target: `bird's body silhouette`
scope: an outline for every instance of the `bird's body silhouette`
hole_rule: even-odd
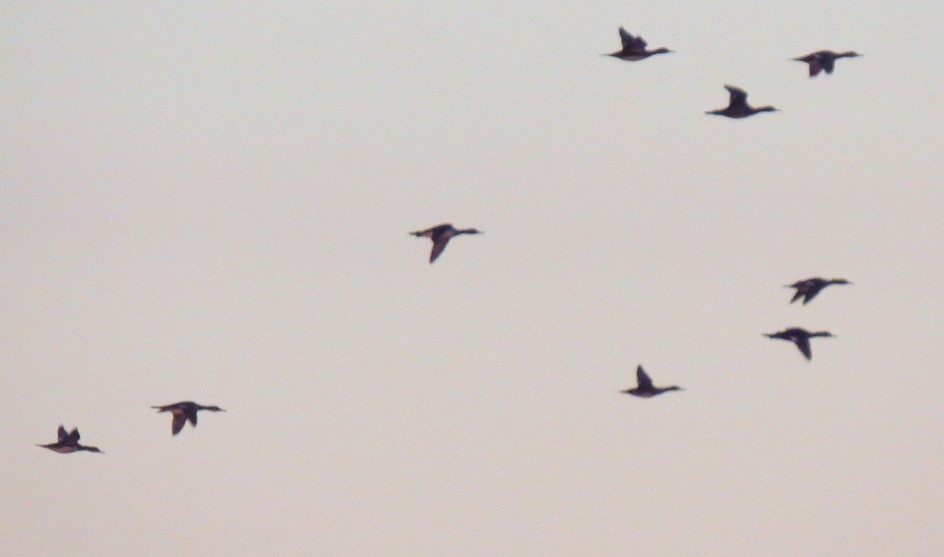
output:
[[[789,341],[794,343],[807,360],[811,360],[812,355],[811,353],[810,338],[817,337],[832,337],[833,335],[827,331],[811,332],[801,328],[795,327],[771,334],[764,334],[769,338],[775,338]]]
[[[824,70],[826,74],[830,74],[834,71],[835,60],[847,57],[859,57],[861,55],[854,51],[836,52],[829,50],[820,50],[792,60],[803,62],[808,64],[809,74],[810,78],[814,77]]]
[[[151,406],[159,412],[171,412],[173,417],[172,420],[172,434],[177,435],[182,429],[188,420],[191,422],[193,428],[197,426],[197,412],[200,410],[206,410],[215,412],[224,411],[223,409],[216,406],[203,406],[191,401],[183,401],[163,406]]]
[[[481,232],[474,228],[464,229],[456,229],[450,224],[441,224],[425,230],[411,232],[410,234],[419,237],[426,237],[430,238],[433,244],[429,259],[430,265],[438,258],[445,248],[451,238],[464,234],[479,234]]]
[[[80,433],[76,427],[71,432],[67,432],[63,425],[60,425],[57,432],[58,438],[58,442],[47,444],[38,444],[37,446],[45,448],[61,454],[66,454],[81,451],[86,451],[99,453],[103,452],[99,448],[91,446],[85,446],[78,443],[80,439]]]
[[[711,111],[707,111],[706,114],[713,115],[719,115],[731,118],[744,118],[762,112],[767,112],[778,111],[772,106],[751,107],[747,102],[747,94],[743,89],[729,85],[724,86],[730,95],[729,104],[726,108]]]
[[[623,393],[630,394],[638,397],[649,398],[656,396],[668,391],[682,390],[681,387],[674,385],[666,387],[655,387],[651,379],[640,364],[636,369],[637,383],[637,387],[628,389],[621,391]]]
[[[674,52],[667,48],[662,47],[652,50],[646,49],[648,43],[639,36],[634,36],[627,32],[624,27],[619,27],[619,33],[622,44],[622,49],[605,55],[615,57],[627,61],[638,61],[649,57],[653,55]]]
[[[791,304],[803,297],[804,305],[812,300],[826,287],[833,284],[840,285],[851,284],[848,280],[839,278],[825,279],[818,277],[806,279],[784,286],[787,288],[793,288],[797,290],[790,301]]]

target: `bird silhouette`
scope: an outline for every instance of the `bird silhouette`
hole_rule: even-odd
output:
[[[653,55],[674,52],[668,48],[662,47],[652,50],[646,50],[647,42],[640,36],[634,36],[627,32],[625,28],[621,26],[619,32],[622,44],[622,49],[605,55],[615,57],[627,61],[638,61],[649,57]]]
[[[450,224],[441,224],[425,230],[412,232],[409,234],[419,237],[426,237],[430,238],[433,244],[429,259],[430,265],[438,258],[445,248],[451,238],[464,234],[480,234],[481,232],[474,228],[464,229],[456,229]]]
[[[778,111],[772,106],[751,107],[747,102],[747,94],[743,89],[729,85],[724,85],[730,94],[729,105],[725,108],[712,111],[707,111],[706,114],[713,115],[720,115],[732,118],[744,118],[762,112],[767,112]]]
[[[98,453],[102,452],[99,448],[91,446],[85,446],[78,443],[81,437],[77,428],[74,428],[71,432],[67,432],[63,425],[60,424],[57,431],[58,439],[56,443],[42,444],[38,444],[37,446],[45,448],[61,454],[66,454],[81,451],[86,451]]]
[[[834,69],[835,60],[847,57],[858,57],[862,55],[853,51],[847,51],[838,53],[830,50],[820,50],[791,60],[803,62],[808,64],[809,74],[810,78],[814,77],[824,70],[827,74],[831,74]]]
[[[177,435],[182,429],[188,419],[191,423],[193,428],[197,426],[197,412],[200,410],[205,410],[217,412],[225,410],[216,406],[203,406],[191,401],[183,401],[163,406],[152,406],[153,409],[157,409],[159,413],[162,412],[171,412],[173,417],[172,420],[172,434]]]
[[[807,360],[811,360],[812,355],[811,353],[810,338],[815,337],[830,337],[834,336],[829,331],[810,332],[801,328],[796,327],[789,328],[779,332],[770,334],[764,334],[769,338],[775,338],[789,341],[794,343]]]
[[[802,280],[789,285],[785,285],[786,288],[793,288],[797,290],[790,301],[791,304],[803,297],[803,305],[814,299],[825,287],[835,284],[840,285],[851,284],[848,280],[840,278],[826,279],[816,277]]]
[[[681,387],[674,385],[666,387],[655,387],[651,379],[640,364],[636,369],[637,387],[628,389],[621,391],[623,393],[630,394],[638,397],[649,398],[656,396],[668,391],[682,390]]]

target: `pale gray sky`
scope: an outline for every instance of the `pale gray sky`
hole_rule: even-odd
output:
[[[799,1],[777,7],[753,2],[574,3],[570,2],[325,2],[303,7],[287,2],[7,2],[0,6],[0,234],[0,420],[1,555],[424,555],[659,556],[944,555],[944,430],[940,284],[944,278],[941,159],[944,136],[941,3]],[[189,399],[226,408],[171,438],[169,420],[148,406]],[[619,48],[618,25],[677,52],[632,64],[599,55]],[[740,122],[703,115],[727,102],[724,82],[745,87],[752,102],[781,108]],[[406,234],[441,222],[480,228],[485,234],[456,238],[433,267],[428,264],[429,242]],[[848,277],[855,285],[829,288],[808,306],[788,305],[787,283],[814,275]],[[760,336],[792,325],[831,330],[837,338],[815,339],[810,363],[792,345]],[[821,48],[864,53],[813,80],[793,58]],[[53,441],[60,421],[107,454],[58,455],[32,445]],[[642,362],[658,384],[681,384],[687,390],[646,401],[622,395]]]

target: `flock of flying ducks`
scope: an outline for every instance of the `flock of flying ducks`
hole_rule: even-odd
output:
[[[812,356],[810,344],[810,338],[817,337],[832,337],[831,333],[827,331],[811,332],[799,327],[791,327],[779,332],[763,335],[769,338],[783,339],[794,343],[807,360],[811,360]],[[847,279],[826,279],[815,277],[799,281],[785,287],[797,289],[790,302],[791,304],[802,297],[804,305],[813,299],[827,286],[835,284],[851,284]],[[651,379],[640,364],[637,369],[637,387],[628,389],[620,392],[644,398],[650,398],[668,391],[682,390],[680,386],[655,387]]]
[[[654,55],[675,52],[667,48],[663,47],[652,50],[647,50],[648,43],[639,35],[634,36],[620,26],[619,31],[623,49],[611,53],[603,54],[627,61],[639,61]],[[724,108],[705,112],[710,115],[719,115],[731,118],[744,118],[762,112],[770,112],[777,111],[776,107],[770,106],[751,107],[747,102],[747,93],[743,89],[729,85],[724,85],[730,95],[728,106]],[[828,50],[821,50],[791,60],[807,63],[809,67],[809,77],[813,77],[824,71],[828,74],[832,74],[837,58],[856,57],[861,55],[853,51],[835,52]]]
[[[634,36],[621,26],[618,31],[623,47],[619,50],[605,55],[632,62],[639,61],[655,55],[674,52],[664,47],[648,50],[648,44],[640,35]],[[437,260],[453,237],[465,234],[481,234],[476,228],[458,229],[451,224],[445,223],[427,229],[411,232],[412,236],[429,238],[433,243],[429,258],[430,265]],[[706,114],[725,116],[731,118],[744,118],[762,112],[778,111],[773,105],[754,107],[748,104],[746,91],[735,86],[724,85],[730,96],[728,107],[706,112]],[[216,412],[225,410],[216,406],[203,406],[191,401],[183,401],[172,404],[152,407],[160,412],[170,412],[172,416],[172,434],[177,435],[189,420],[194,428],[197,424],[197,411],[204,410]],[[836,52],[829,50],[821,50],[791,60],[803,62],[809,65],[809,77],[814,77],[824,70],[826,74],[833,74],[836,59],[861,56],[854,51]],[[793,327],[774,333],[764,334],[768,337],[793,342],[808,361],[812,358],[810,339],[816,337],[830,337],[834,335],[827,331],[811,332],[799,327]],[[786,287],[796,289],[790,304],[802,298],[804,305],[811,301],[826,287],[835,284],[852,284],[845,279],[826,279],[815,277],[799,281]],[[75,427],[70,433],[60,424],[57,442],[37,445],[55,452],[65,454],[81,451],[102,453],[98,447],[81,445],[79,431]],[[637,386],[620,392],[644,398],[651,398],[669,391],[683,390],[678,386],[657,387],[640,364],[636,369]]]
[[[632,62],[643,60],[654,55],[675,52],[665,47],[647,50],[648,43],[639,35],[634,36],[621,26],[619,30],[622,49],[605,55]],[[719,115],[731,118],[744,118],[762,112],[778,111],[773,105],[754,107],[748,104],[746,91],[735,86],[724,85],[730,96],[728,107],[705,112],[710,115]],[[409,233],[415,237],[429,237],[433,244],[429,260],[431,264],[440,256],[451,238],[463,234],[480,234],[476,228],[457,229],[448,223]],[[791,60],[807,63],[809,67],[809,77],[815,77],[822,71],[832,75],[836,59],[861,56],[854,51],[836,52],[829,50],[821,50]],[[765,334],[768,338],[784,339],[794,343],[807,360],[812,358],[810,338],[834,336],[828,331],[811,332],[799,327],[792,327],[775,333]],[[813,300],[825,287],[835,284],[851,284],[847,279],[827,279],[813,277],[786,286],[796,290],[790,304],[802,298],[804,305]],[[657,387],[640,364],[636,369],[637,386],[620,392],[640,397],[650,398],[669,391],[683,390],[678,386]]]

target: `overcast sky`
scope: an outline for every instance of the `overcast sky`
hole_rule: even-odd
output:
[[[227,2],[6,2],[0,5],[0,403],[0,555],[62,555],[755,556],[944,554],[944,391],[941,286],[944,276],[942,8],[940,2],[655,2],[335,2]],[[148,408],[183,399],[224,407],[172,438],[168,416]],[[599,55],[619,49],[618,26],[677,52],[631,63]],[[485,234],[455,238],[434,266],[428,264],[430,241],[406,233],[447,221]],[[748,90],[749,102],[781,109],[736,121],[703,114],[727,104],[726,82]],[[787,284],[811,276],[846,277],[853,286],[832,286],[807,306],[790,305]],[[823,48],[863,53],[813,80],[793,58]],[[811,363],[787,342],[761,336],[791,326],[830,330],[836,338],[813,339]],[[106,453],[56,454],[33,445],[52,442],[60,422]],[[641,362],[657,384],[686,388],[649,400],[623,395]]]

